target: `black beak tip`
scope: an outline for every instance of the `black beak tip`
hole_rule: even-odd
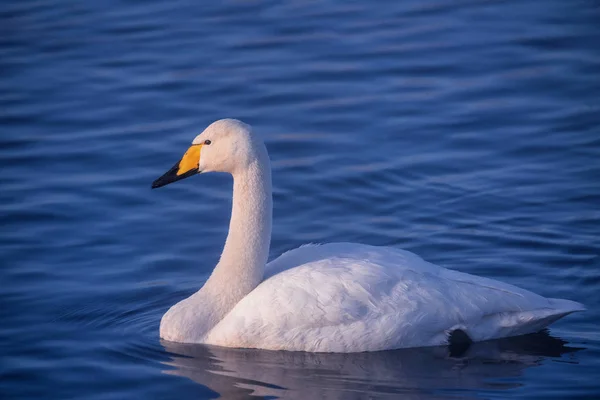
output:
[[[179,180],[179,177],[175,176],[173,175],[175,174],[168,173],[153,181],[151,188],[154,189],[162,187],[171,183],[177,180]]]
[[[177,163],[164,174],[158,178],[153,181],[151,188],[154,189],[161,187],[180,179],[177,173],[179,167],[179,163]]]
[[[177,175],[178,168],[179,162],[166,173],[157,179],[152,183],[151,188],[154,189],[159,188],[174,182],[181,180],[199,173],[198,169],[193,169],[184,173],[180,175]]]

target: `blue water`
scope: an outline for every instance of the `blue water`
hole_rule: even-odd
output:
[[[271,2],[251,1],[83,2],[41,1],[2,1],[0,13],[0,398],[17,398],[244,398],[250,395],[290,398],[599,398],[600,353],[600,7],[592,0],[505,1]],[[152,192],[149,184],[179,159],[194,136],[213,120],[225,117],[242,118],[265,136],[274,169],[274,226],[271,257],[307,242],[353,241],[404,248],[449,268],[506,281],[547,296],[569,298],[586,304],[589,310],[560,320],[547,333],[480,344],[462,351],[440,348],[339,355],[236,350],[160,342],[158,323],[166,308],[200,288],[218,259],[226,235],[231,201],[231,178],[220,174],[198,176]]]

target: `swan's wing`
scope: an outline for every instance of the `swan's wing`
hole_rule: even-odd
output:
[[[445,343],[448,332],[455,329],[462,329],[475,341],[532,332],[538,330],[557,319],[581,307],[577,303],[547,299],[522,289],[500,282],[445,269],[427,262],[412,253],[389,248],[342,243],[319,246],[305,246],[285,254],[268,265],[265,280],[253,291],[238,303],[234,308],[207,336],[206,343],[234,347],[252,347],[293,350],[348,352],[437,345]]]

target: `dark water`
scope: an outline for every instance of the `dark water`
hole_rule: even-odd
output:
[[[600,11],[597,1],[421,1],[376,2],[315,1],[265,2],[134,2],[4,1],[0,6],[0,261],[0,398],[13,398],[244,398],[250,394],[291,398],[598,398],[600,362]],[[209,123],[221,117],[241,118],[264,134],[273,162],[275,199],[272,257],[306,242],[353,241],[406,248],[444,266],[513,283],[547,296],[569,298],[586,304],[589,311],[567,317],[544,334],[482,344],[457,352],[444,348],[337,355],[236,350],[164,343],[158,339],[158,322],[167,308],[200,287],[218,258],[226,234],[232,181],[225,175],[201,176],[152,192],[149,184],[179,158],[193,137]]]

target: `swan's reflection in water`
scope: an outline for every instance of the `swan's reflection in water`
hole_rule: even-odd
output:
[[[293,399],[329,399],[394,398],[413,399],[476,396],[480,391],[510,389],[521,385],[519,378],[525,369],[539,365],[549,357],[557,357],[579,349],[566,346],[564,341],[550,336],[545,332],[535,334],[474,344],[467,348],[454,348],[444,347],[409,349],[368,353],[340,354],[324,354],[244,349],[232,349],[200,345],[189,345],[161,342],[171,354],[171,361],[166,363],[171,366],[165,373],[187,377],[215,391],[223,398],[244,398],[250,396],[270,396]]]

